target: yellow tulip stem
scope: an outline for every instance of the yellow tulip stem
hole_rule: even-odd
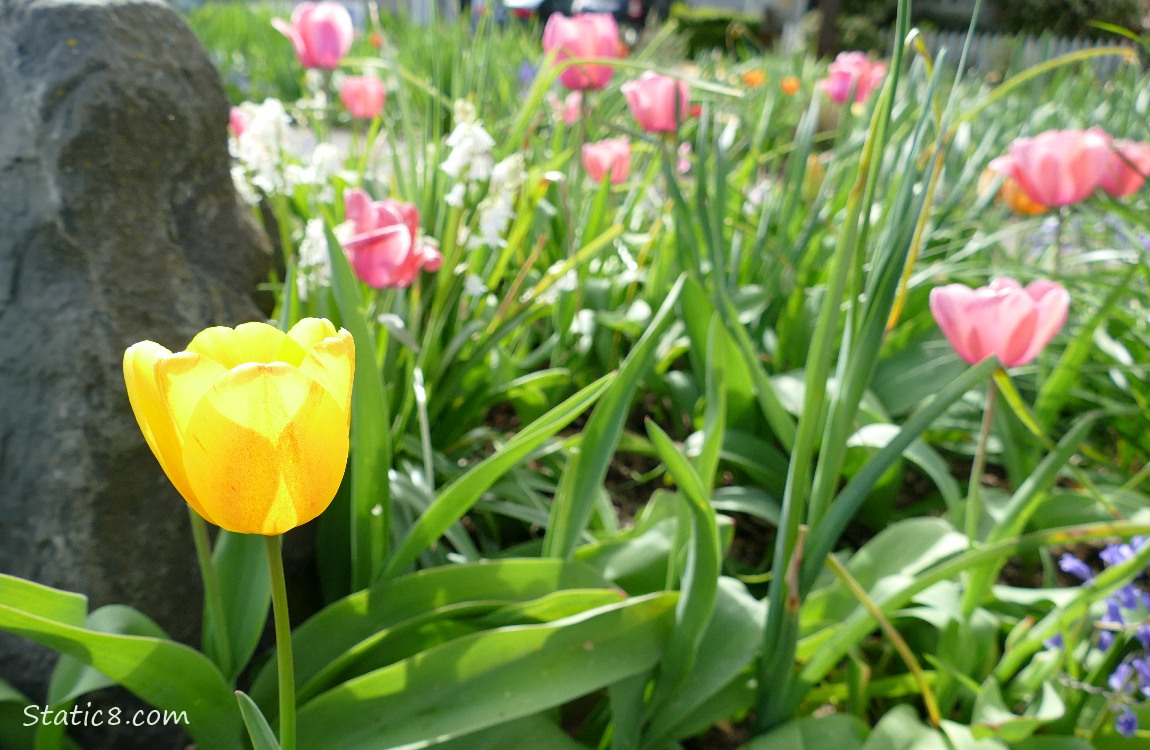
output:
[[[282,561],[280,536],[266,536],[265,540],[272,590],[272,601],[275,625],[279,690],[279,725],[281,750],[296,750],[296,715],[294,666],[285,579]]]
[[[216,655],[219,660],[219,668],[226,674],[232,674],[232,657],[230,649],[230,641],[227,631],[224,604],[218,577],[213,562],[210,542],[208,537],[207,524],[191,506],[187,506],[192,531],[193,541],[201,573],[201,577],[205,600],[205,606],[209,612],[216,639]]]

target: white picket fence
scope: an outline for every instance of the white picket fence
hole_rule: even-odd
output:
[[[966,67],[983,73],[1019,70],[1068,53],[1089,48],[1121,46],[1134,52],[1135,46],[1131,41],[1115,37],[1115,41],[1102,41],[1090,39],[1058,37],[1046,34],[1040,37],[988,32],[976,32],[972,40]],[[957,62],[966,40],[966,31],[943,31],[932,30],[922,32],[922,38],[933,56],[937,57],[940,50],[947,49],[947,57],[952,65]],[[1102,75],[1110,74],[1125,62],[1119,54],[1092,59],[1091,65]],[[892,49],[893,30],[887,30],[884,35],[887,48]]]

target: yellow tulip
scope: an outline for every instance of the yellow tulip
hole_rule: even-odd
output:
[[[331,503],[344,474],[349,448],[350,407],[354,367],[354,341],[346,329],[337,331],[328,320],[309,318],[300,321],[287,333],[262,323],[208,328],[197,335],[183,352],[175,353],[151,341],[138,342],[125,352],[124,373],[130,403],[144,437],[166,474],[189,505],[207,521],[233,532],[274,536],[314,519]]]

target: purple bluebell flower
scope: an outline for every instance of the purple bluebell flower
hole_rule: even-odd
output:
[[[518,80],[521,86],[525,88],[529,87],[533,84],[539,69],[529,61],[524,59],[519,68],[518,75]]]
[[[1119,604],[1112,596],[1106,600],[1106,616],[1108,624],[1117,625],[1124,625],[1126,622]]]
[[[1133,667],[1128,663],[1122,662],[1115,670],[1108,679],[1108,684],[1113,691],[1118,692],[1125,692],[1128,685],[1132,684],[1132,679],[1135,676]]]
[[[1129,706],[1123,706],[1115,722],[1115,728],[1118,733],[1127,738],[1132,738],[1137,731],[1138,727],[1138,722],[1137,717]]]
[[[1130,544],[1110,544],[1100,552],[1100,558],[1109,566],[1118,565],[1133,556],[1134,550]]]
[[[1126,609],[1136,609],[1139,602],[1139,591],[1134,585],[1129,584],[1115,591],[1112,597],[1120,606]]]
[[[1063,572],[1076,577],[1085,582],[1093,579],[1093,573],[1090,567],[1083,561],[1073,555],[1065,552],[1059,560],[1058,565]]]
[[[1150,684],[1150,659],[1143,657],[1133,659],[1130,663],[1138,677],[1140,689],[1144,691]]]
[[[1136,637],[1145,651],[1150,651],[1150,624],[1144,623],[1138,626],[1135,632]]]
[[[1064,640],[1061,633],[1057,633],[1043,641],[1044,647],[1052,649],[1064,648]]]
[[[1100,630],[1098,637],[1098,648],[1104,651],[1109,649],[1113,643],[1114,635],[1110,630]]]

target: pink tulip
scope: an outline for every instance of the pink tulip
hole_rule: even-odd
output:
[[[582,154],[582,161],[585,169],[591,179],[598,183],[602,182],[606,174],[610,173],[610,183],[615,184],[622,182],[628,178],[631,166],[631,144],[627,138],[620,137],[583,145]]]
[[[690,92],[688,84],[684,81],[650,71],[646,71],[637,79],[623,84],[621,88],[633,116],[641,128],[648,132],[676,132],[679,122],[687,118],[690,108]]]
[[[363,119],[371,119],[380,114],[384,107],[386,98],[386,90],[382,81],[373,76],[345,77],[340,87],[340,97],[345,107],[354,118]]]
[[[412,283],[422,268],[433,272],[442,266],[442,257],[436,249],[418,242],[419,213],[413,205],[393,200],[374,201],[364,190],[350,189],[345,192],[345,217],[353,226],[353,234],[342,243],[353,270],[360,279],[375,288],[406,287]]]
[[[886,72],[885,62],[870,60],[864,52],[841,52],[828,68],[828,75],[817,83],[835,103],[844,104],[850,97],[853,89],[855,102],[864,102],[872,92],[880,86]]]
[[[229,129],[234,137],[238,140],[242,135],[248,124],[250,119],[247,113],[240,107],[233,106],[230,110],[229,115]]]
[[[1150,144],[1123,140],[1116,140],[1112,142],[1113,150],[1100,180],[1100,186],[1105,192],[1114,197],[1122,197],[1132,194],[1141,188],[1150,172]]]
[[[618,27],[612,14],[581,14],[570,18],[556,13],[549,18],[543,33],[542,44],[545,52],[556,51],[556,63],[566,60],[598,58],[614,59],[619,57],[620,40]],[[587,64],[576,64],[565,68],[558,78],[565,87],[572,90],[601,89],[609,82],[613,74],[613,68],[607,65]]]
[[[272,25],[291,40],[300,64],[305,68],[335,69],[350,49],[354,34],[354,30],[350,14],[344,6],[336,2],[325,1],[317,3],[304,2],[295,7],[289,23],[279,18],[272,18]]]
[[[1007,155],[995,160],[993,168],[1014,180],[1031,200],[1046,206],[1067,206],[1082,200],[1090,195],[1099,185],[1113,156],[1110,147],[1110,137],[1097,127],[1089,130],[1056,130],[1046,131],[1031,138],[1018,138],[1011,145]]]
[[[1065,322],[1070,299],[1067,291],[1058,283],[1046,280],[1034,281],[1024,288],[1014,279],[1002,278],[991,282],[989,286],[973,289],[961,284],[954,284],[932,289],[929,300],[930,308],[939,326],[960,357],[970,364],[975,364],[994,354],[1006,368],[1027,364],[1032,361],[1059,331]]]

